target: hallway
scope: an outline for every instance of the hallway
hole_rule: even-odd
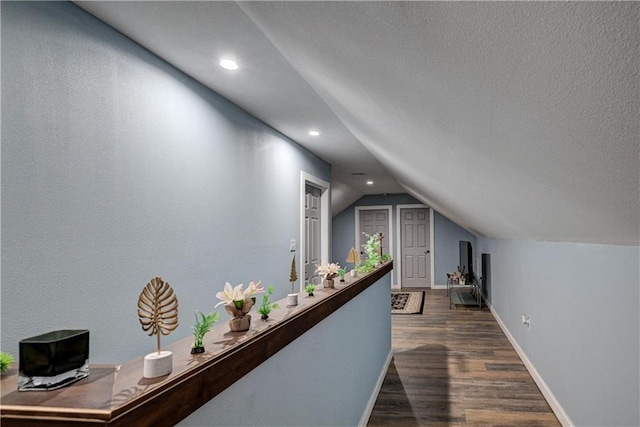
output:
[[[512,425],[559,426],[558,421],[536,385],[488,309],[449,309],[449,301],[445,290],[426,289],[423,315],[392,315],[392,344],[394,355],[367,426],[387,426]]]

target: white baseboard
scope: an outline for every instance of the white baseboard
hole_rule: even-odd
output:
[[[565,427],[573,427],[575,423],[573,423],[543,379],[517,342],[492,306],[485,300],[486,303],[497,322],[527,369],[561,424]]]
[[[431,289],[441,289],[446,290],[447,288],[447,286],[445,285],[433,285],[432,284]]]
[[[388,356],[374,388],[358,425],[360,427],[366,427],[377,399],[385,377],[393,357],[393,351],[394,350],[390,349]]]

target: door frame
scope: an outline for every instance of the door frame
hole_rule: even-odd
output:
[[[305,218],[305,203],[306,185],[308,184],[321,190],[321,264],[328,263],[330,257],[329,250],[330,246],[331,226],[330,216],[331,208],[330,197],[331,191],[331,185],[327,182],[301,170],[300,179],[300,234],[299,243],[300,253],[298,265],[298,276],[300,284],[299,287],[301,293],[303,290],[303,285],[305,274],[304,270],[305,266],[302,259],[303,253],[306,247]]]
[[[434,222],[434,211],[432,207],[422,204],[400,204],[396,206],[396,215],[397,219],[396,223],[398,238],[397,260],[398,270],[397,278],[398,286],[401,287],[402,269],[401,251],[402,247],[401,218],[401,209],[410,209],[414,208],[418,209],[423,208],[429,209],[430,237],[430,282],[429,287],[435,290],[435,273],[434,269],[435,259]]]
[[[389,254],[393,257],[394,238],[393,219],[393,209],[392,205],[376,205],[372,206],[355,206],[355,222],[354,247],[360,252],[361,248],[358,248],[359,239],[361,234],[359,220],[361,211],[372,210],[388,210],[388,224],[389,236],[387,236],[389,244],[388,246],[389,250]],[[391,270],[391,286],[394,287],[395,270]]]

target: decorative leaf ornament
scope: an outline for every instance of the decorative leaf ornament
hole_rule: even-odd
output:
[[[178,327],[178,302],[177,298],[168,282],[164,282],[159,276],[151,280],[142,291],[139,297],[138,304],[138,314],[142,329],[151,336],[157,335],[157,350],[159,354],[161,349],[160,342],[160,335],[168,335]]]
[[[298,277],[297,276],[295,260],[295,256],[294,254],[291,266],[290,274],[290,278],[289,280],[290,282],[294,282],[297,281]]]

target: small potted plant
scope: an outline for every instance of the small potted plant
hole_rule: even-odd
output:
[[[340,282],[345,282],[344,277],[347,271],[343,268],[339,268],[341,269],[338,269],[338,274],[340,277]]]
[[[461,285],[465,285],[467,277],[467,276],[464,272],[464,271],[461,271],[459,266],[458,266],[456,271],[447,274],[447,278],[453,283],[457,283]],[[464,266],[463,269],[464,270]]]
[[[261,319],[266,321],[269,317],[269,313],[274,309],[280,308],[278,304],[270,302],[270,296],[274,293],[274,288],[272,285],[268,287],[267,293],[263,297],[262,303],[260,307],[256,310],[261,314]]]
[[[4,373],[8,371],[13,363],[14,363],[14,358],[11,354],[4,352],[0,352],[0,373]]]
[[[338,271],[340,267],[338,263],[333,263],[329,264],[317,265],[316,273],[324,277],[323,286],[329,288],[334,288],[334,283],[333,279],[338,275]]]
[[[309,297],[313,297],[314,296],[314,292],[316,289],[316,285],[312,284],[308,284],[305,288],[305,293],[306,291]]]
[[[250,328],[251,316],[248,314],[255,303],[255,295],[264,292],[264,288],[260,287],[260,280],[256,283],[251,281],[246,290],[243,290],[244,285],[240,284],[234,287],[227,281],[222,292],[217,292],[216,297],[221,300],[215,307],[223,304],[226,311],[232,317],[229,323],[229,327],[232,332],[239,332],[246,331]]]
[[[195,311],[196,322],[193,327],[193,331],[195,339],[191,349],[191,354],[196,354],[203,353],[205,350],[203,343],[203,339],[206,333],[208,333],[213,325],[219,318],[220,316],[218,312],[213,312],[206,314],[199,311]]]

